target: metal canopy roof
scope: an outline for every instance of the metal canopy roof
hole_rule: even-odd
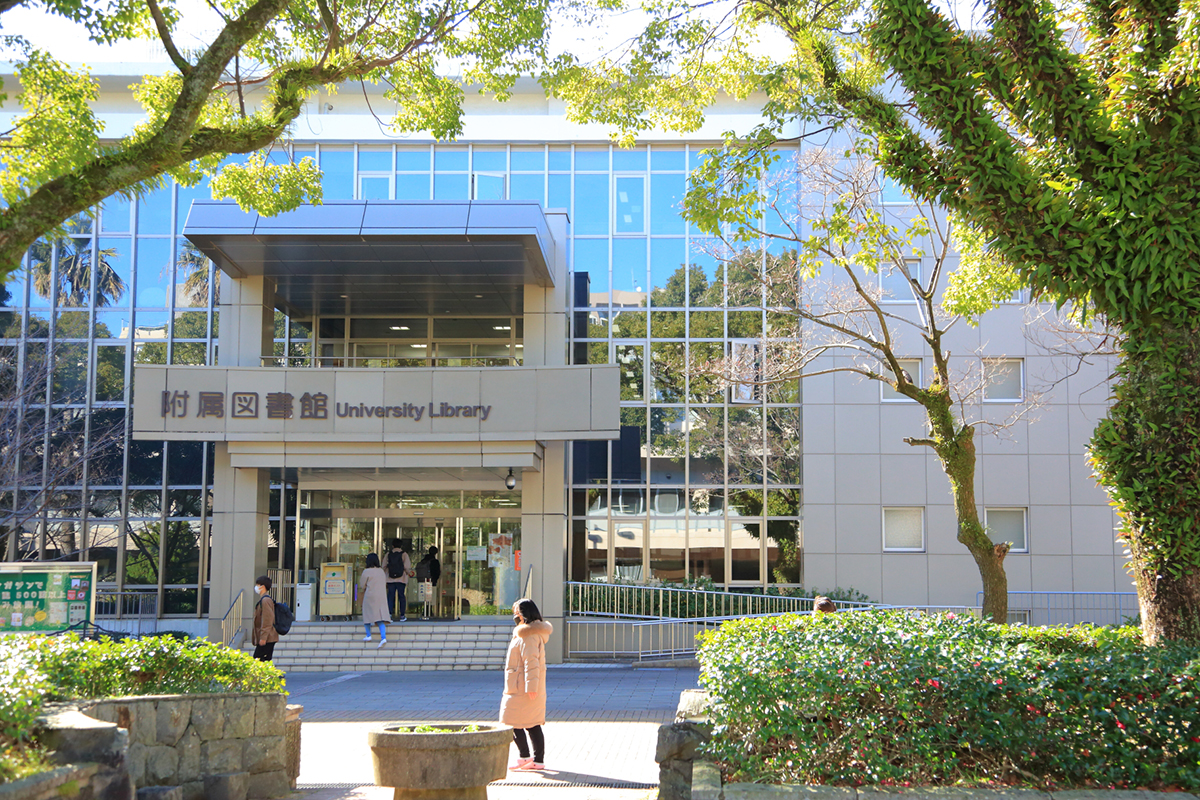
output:
[[[539,203],[518,201],[331,201],[319,206],[304,206],[271,218],[243,211],[233,202],[193,201],[183,234],[232,279],[261,274],[275,279],[277,304],[293,315],[332,315],[522,314],[524,285],[552,286],[553,240]]]

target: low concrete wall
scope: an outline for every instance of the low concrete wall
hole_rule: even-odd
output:
[[[230,693],[226,694],[153,696],[109,699],[81,703],[79,707],[91,717],[118,725],[130,733],[126,762],[130,776],[137,787],[182,786],[185,800],[202,800],[205,796],[205,776],[247,772],[246,790],[248,798],[274,798],[288,794],[294,784],[289,776],[285,731],[286,697],[279,693]]]
[[[101,767],[97,764],[85,764],[64,766],[17,781],[0,785],[0,797],[4,800],[61,800],[66,797],[75,800],[97,800],[101,795],[97,794],[93,785],[94,780]],[[131,790],[124,797],[133,797]]]

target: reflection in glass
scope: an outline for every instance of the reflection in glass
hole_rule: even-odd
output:
[[[703,517],[691,516],[688,521],[688,545],[689,577],[693,580],[705,576],[716,583],[725,583],[725,523],[723,517]]]
[[[608,554],[609,546],[608,525],[606,519],[591,521],[576,521],[577,530],[581,528],[584,541],[582,551],[583,568],[586,576],[582,580],[595,581],[608,581]]]
[[[689,461],[690,481],[694,484],[723,484],[725,475],[724,450],[724,413],[722,408],[693,406],[688,409],[689,419]]]
[[[353,152],[349,150],[335,150],[327,147],[323,147],[320,154],[320,169],[322,173],[322,181],[323,196],[325,200],[342,199],[353,199],[354,193],[354,169]]]
[[[651,346],[652,398],[654,402],[671,403],[683,402],[685,392],[686,374],[685,347],[683,342],[664,342],[654,341]]]
[[[650,578],[663,581],[683,581],[686,577],[685,553],[686,549],[686,524],[683,518],[677,519],[653,519],[650,523],[649,548]]]
[[[623,310],[615,313],[612,324],[613,335],[617,338],[634,339],[646,339],[646,317],[645,312]]]
[[[434,200],[467,200],[469,195],[469,175],[452,173],[450,174],[435,174],[434,181]]]
[[[681,214],[683,196],[685,192],[685,174],[654,174],[650,180],[650,233],[655,234],[683,234],[685,227],[684,220]]]
[[[730,484],[760,484],[763,480],[763,439],[762,412],[760,408],[742,409],[730,408],[729,413],[727,458]]]
[[[650,268],[650,278],[653,289],[652,296],[654,305],[661,307],[684,307],[687,303],[687,276],[684,270],[685,248],[683,238],[652,238],[651,243]]]
[[[545,181],[542,174],[512,174],[509,179],[509,197],[513,200],[532,200],[545,206]]]
[[[731,581],[760,581],[760,538],[761,523],[744,520],[730,520]]]
[[[154,190],[140,198],[138,202],[138,235],[155,234],[171,234],[171,220],[173,184],[169,182],[167,185]]]
[[[430,200],[430,175],[426,172],[415,174],[397,174],[395,178],[396,185],[395,194],[397,200]]]
[[[685,409],[676,407],[666,408],[651,408],[651,420],[650,424],[652,461],[651,470],[651,481],[655,483],[683,484],[685,476],[686,448],[686,434],[684,430]]]
[[[641,237],[613,239],[613,263],[614,305],[635,306],[646,306],[647,269],[646,240]]]
[[[768,536],[767,549],[767,561],[768,579],[769,583],[792,584],[803,584],[803,548],[799,520],[768,520],[767,525]]]
[[[645,212],[644,208],[645,184],[644,178],[620,176],[615,179],[616,200],[615,209],[615,233],[643,233],[645,229]]]
[[[176,307],[206,307],[209,302],[210,277],[212,265],[211,261],[188,240],[181,238],[176,257],[176,279],[175,302]],[[213,299],[215,304],[219,302],[219,290]]]
[[[639,520],[625,521],[613,518],[614,534],[614,580],[639,581],[644,579],[643,551],[645,523]]]
[[[801,470],[803,449],[802,442],[803,435],[801,409],[797,407],[767,408],[767,433],[766,458],[767,482],[778,484],[798,484],[802,482]],[[770,511],[774,514],[790,515],[798,512],[789,513]]]
[[[582,174],[575,176],[575,235],[607,235],[609,231],[610,204],[609,199],[609,176],[605,174],[590,175]]]
[[[171,241],[167,239],[147,239],[139,238],[136,279],[136,306],[146,308],[166,308],[171,278]]]

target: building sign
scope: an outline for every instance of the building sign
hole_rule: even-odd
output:
[[[95,591],[95,563],[52,564],[32,562],[0,563],[0,633],[23,632],[53,632],[94,621]]]
[[[319,441],[520,440],[612,439],[619,435],[619,369],[611,365],[429,369],[278,368],[135,365],[133,430],[134,438],[221,441]]]

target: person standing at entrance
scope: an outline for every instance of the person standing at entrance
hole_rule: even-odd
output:
[[[396,606],[399,605],[399,621],[407,621],[406,614],[407,600],[406,593],[408,580],[414,573],[410,555],[405,551],[401,539],[395,539],[387,561],[387,603],[391,619],[396,619]]]
[[[441,570],[440,562],[437,558],[438,550],[437,546],[430,546],[425,557],[418,563],[415,570],[417,581],[424,583],[428,583],[423,612],[423,618],[429,618],[431,606],[436,602],[438,606],[438,613],[440,613],[440,596],[437,592],[437,585],[440,578]]]
[[[545,646],[553,630],[551,625],[543,619],[535,602],[527,598],[516,601],[513,606],[515,629],[507,651],[505,670],[505,682],[500,709],[499,722],[513,727],[513,736],[520,755],[512,770],[544,770],[545,743],[541,725],[545,725],[546,705],[546,669]],[[532,756],[527,739],[532,742]]]
[[[270,662],[273,658],[273,651],[275,644],[279,639],[279,635],[275,628],[275,611],[274,602],[269,594],[272,584],[270,577],[266,576],[261,576],[256,579],[254,591],[258,599],[256,603],[252,628],[252,640],[255,647],[253,657],[257,660]]]
[[[377,624],[380,632],[380,641],[378,647],[382,647],[387,641],[387,631],[386,624],[391,620],[388,611],[386,585],[388,577],[381,567],[378,555],[373,552],[366,556],[365,568],[360,577],[358,585],[362,603],[363,621],[366,634],[363,641],[368,643],[371,639],[371,624]]]

